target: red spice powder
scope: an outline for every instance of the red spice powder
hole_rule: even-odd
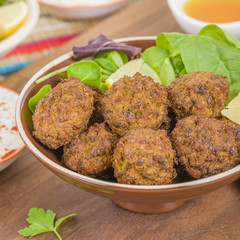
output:
[[[15,152],[17,150],[15,149],[12,150],[8,152],[3,156],[0,158],[3,159],[7,157],[11,154]]]
[[[13,126],[11,129],[11,131],[17,131],[18,130],[16,126]]]

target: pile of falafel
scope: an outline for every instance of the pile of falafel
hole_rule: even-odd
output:
[[[240,126],[222,117],[221,114],[225,101],[229,99],[229,86],[225,77],[207,72],[193,72],[179,77],[167,87],[154,82],[152,78],[137,73],[132,77],[125,76],[114,83],[110,89],[103,94],[97,89],[89,87],[76,78],[71,77],[62,81],[38,103],[32,119],[34,128],[33,136],[50,149],[57,149],[63,147],[62,163],[72,170],[88,176],[97,176],[112,168],[117,182],[126,184],[149,185],[169,184],[175,181],[176,176],[182,173],[176,170],[181,165],[186,173],[193,178],[202,178],[222,172],[236,166],[240,161]]]

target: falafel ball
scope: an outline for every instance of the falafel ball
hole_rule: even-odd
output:
[[[106,92],[104,97],[102,101],[102,108],[104,119],[108,123],[112,130],[122,136],[130,129],[143,128],[147,128],[158,129],[167,117],[168,111],[167,109],[169,104],[168,97],[167,88],[163,85],[154,82],[151,77],[143,76],[139,73],[136,73],[133,77],[125,76],[114,83],[110,89]]]
[[[104,120],[102,113],[102,100],[104,95],[102,91],[99,88],[91,87],[94,93],[94,110],[88,124],[88,127],[94,125],[94,123],[102,123]]]
[[[193,115],[182,119],[177,122],[176,126],[170,135],[172,142],[177,154],[180,163],[185,166],[186,171],[194,178],[201,178],[217,174],[232,168],[240,163],[240,126],[226,119],[216,119]]]
[[[92,90],[87,85],[83,84],[80,80],[76,78],[71,77],[65,80],[60,83],[41,100],[39,102],[36,107],[36,110],[32,118],[34,127],[33,136],[43,143],[45,145],[52,149],[56,149],[71,142],[79,133],[86,129],[89,120],[92,114],[94,107],[94,94]]]
[[[176,176],[176,172],[174,168],[173,168],[175,160],[175,152],[172,148],[171,142],[170,141],[165,130],[155,130],[147,128],[142,129],[133,129],[126,133],[124,137],[120,139],[114,151],[113,159],[114,175],[119,183],[129,184],[144,185],[150,185],[167,184],[171,183]]]
[[[110,132],[109,129],[105,123],[100,124],[96,123],[86,131],[82,132],[73,142],[66,146],[64,146],[64,151],[62,159],[64,164],[69,168],[80,173],[84,175],[97,175],[101,173],[111,167],[112,163],[112,159],[113,149],[115,146],[118,139],[116,135]]]
[[[170,84],[169,89],[169,98],[172,104],[172,108],[176,115],[178,119],[191,115],[197,115],[209,117],[221,117],[221,111],[224,107],[224,103],[229,97],[229,86],[227,82],[226,77],[209,72],[197,71],[199,72],[194,72],[183,75]]]

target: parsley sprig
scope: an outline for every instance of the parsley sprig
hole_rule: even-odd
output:
[[[18,233],[25,237],[32,237],[38,234],[51,231],[55,233],[59,240],[63,240],[59,234],[56,229],[62,222],[68,218],[77,215],[74,213],[61,218],[56,221],[55,222],[56,213],[55,213],[51,210],[45,210],[41,208],[31,208],[29,211],[27,221],[30,225],[27,227],[18,231]]]

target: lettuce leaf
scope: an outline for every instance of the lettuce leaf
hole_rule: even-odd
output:
[[[142,53],[141,57],[144,61],[146,63],[157,73],[164,85],[168,86],[171,82],[175,80],[175,71],[170,60],[170,57],[168,52],[166,49],[157,47],[158,46],[155,46],[148,48]]]
[[[215,39],[223,42],[228,44],[229,45],[237,48],[240,49],[240,41],[228,32],[215,25],[207,25],[206,27],[202,28],[198,35],[208,36]]]
[[[236,96],[236,92],[233,87],[231,87],[232,84],[236,85],[236,83],[240,81],[240,50],[237,46],[238,46],[238,42],[233,37],[229,37],[229,33],[222,32],[217,28],[213,27],[209,27],[208,29],[203,30],[201,34],[196,36],[179,33],[162,33],[157,36],[156,42],[156,46],[166,49],[169,53],[169,56],[173,58],[179,55],[186,72],[187,73],[198,71],[208,71],[220,75],[227,76],[227,79],[230,86],[230,97],[232,98]],[[176,67],[173,65],[175,71],[176,73]],[[210,34],[211,30],[214,33]],[[214,34],[214,38],[212,37]]]

